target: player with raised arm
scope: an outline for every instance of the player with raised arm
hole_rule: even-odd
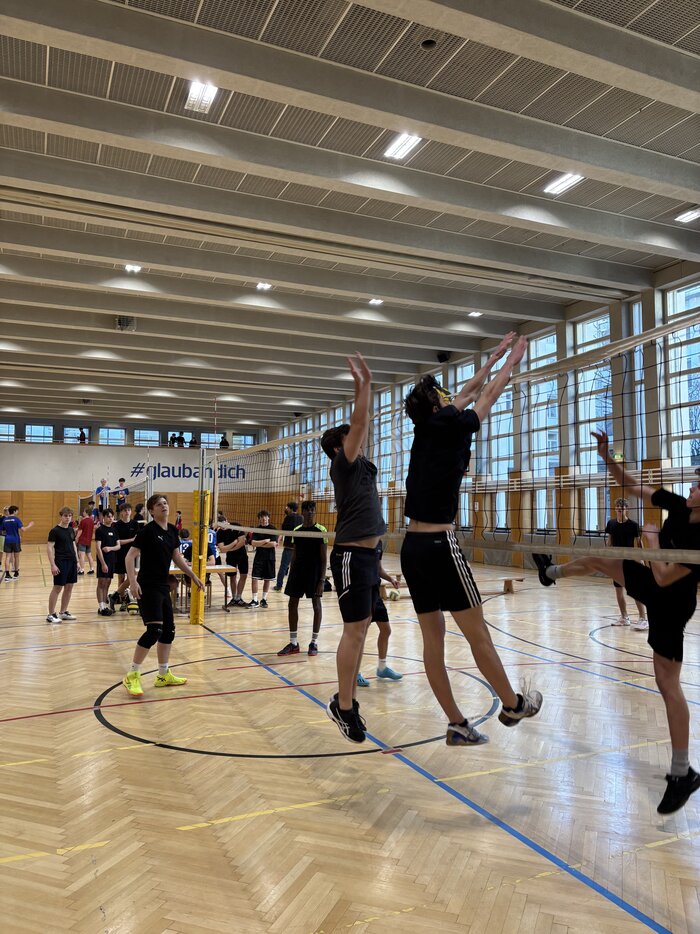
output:
[[[406,486],[405,512],[409,523],[401,554],[401,566],[420,623],[424,646],[424,664],[431,689],[448,719],[447,745],[474,745],[487,742],[488,738],[470,725],[455,700],[445,666],[444,652],[445,632],[444,612],[449,612],[468,641],[478,668],[495,690],[503,704],[498,720],[506,726],[515,726],[523,719],[537,715],[543,702],[540,692],[523,690],[518,694],[513,690],[484,621],[481,597],[454,530],[461,482],[468,465],[472,438],[507,385],[513,369],[524,356],[527,344],[525,337],[517,339],[500,371],[486,384],[489,373],[514,342],[514,332],[504,338],[485,364],[453,399],[431,375],[424,375],[406,397],[405,408],[415,427]]]

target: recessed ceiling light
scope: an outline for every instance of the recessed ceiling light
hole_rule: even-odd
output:
[[[122,360],[123,358],[114,352],[106,349],[89,349],[91,350],[81,351],[78,355],[82,357],[88,358],[108,360]]]
[[[292,406],[297,408],[301,408],[305,407],[306,403],[298,400],[284,400],[279,404],[287,406]]]
[[[0,350],[3,350],[13,352],[23,352],[23,348],[15,343],[7,341],[0,341]]]
[[[245,400],[241,397],[234,395],[223,395],[217,397],[217,401],[224,402],[228,402],[243,403]]]
[[[135,274],[140,272],[142,268],[140,265],[134,264],[126,264],[124,268],[127,273],[133,273]]]
[[[145,395],[155,397],[176,398],[176,394],[174,392],[167,390],[150,390],[145,393]]]
[[[469,318],[470,317],[481,317],[483,313],[478,311],[472,311],[468,313]]]
[[[0,387],[9,388],[26,388],[26,386],[18,381],[14,380],[2,380],[0,383]]]
[[[131,414],[127,414],[125,417],[127,418],[144,420],[150,418],[146,415],[145,415],[137,413],[133,413]]]
[[[259,423],[255,421],[250,419],[241,419],[240,421],[239,419],[239,424],[252,425],[256,425]]]
[[[676,221],[682,223],[688,223],[700,217],[700,207],[698,208],[694,208],[682,213],[675,218]]]
[[[261,281],[257,283],[256,288],[257,290],[264,291],[270,290],[272,287],[271,283]]]
[[[71,410],[64,412],[64,415],[71,416],[87,416],[88,414],[87,412],[78,410]]]
[[[379,298],[373,298],[369,300],[369,304],[374,306],[378,306],[383,304],[383,300]]]
[[[181,358],[173,361],[174,365],[179,366],[193,367],[200,368],[207,368],[208,364],[202,360],[194,358]]]
[[[208,113],[212,105],[218,90],[217,86],[196,81],[191,81],[188,96],[184,106],[185,109],[204,114]]]
[[[187,422],[201,422],[202,420],[201,418],[195,417],[189,417],[185,418],[186,423]]]
[[[384,157],[396,159],[404,159],[423,139],[409,134],[403,133],[394,140],[384,153]]]
[[[13,407],[2,407],[0,410],[1,411],[9,413],[21,413],[26,411],[21,408]]]
[[[571,173],[566,173],[557,177],[544,188],[545,193],[557,195],[566,191],[578,184],[584,180],[584,176]]]
[[[77,385],[69,388],[69,391],[75,392],[90,393],[100,393],[106,391],[102,388],[97,386],[87,385]]]

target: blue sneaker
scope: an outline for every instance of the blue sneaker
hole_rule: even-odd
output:
[[[360,672],[357,677],[357,685],[363,687],[368,687],[370,683]]]
[[[388,666],[381,669],[377,667],[377,678],[380,679],[396,681],[402,680],[403,675],[393,670]]]

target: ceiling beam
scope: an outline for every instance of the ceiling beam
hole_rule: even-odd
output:
[[[220,126],[200,123],[193,132],[192,121],[177,115],[154,113],[120,103],[101,101],[67,92],[0,79],[0,122],[42,132],[65,134],[85,140],[242,173],[251,173],[285,181],[446,213],[525,229],[574,237],[600,243],[692,260],[700,259],[700,234],[692,230],[559,202],[552,198],[513,192],[329,151]],[[647,192],[639,191],[640,203],[651,195]]]
[[[359,5],[419,23],[425,26],[540,62],[695,112],[700,111],[700,85],[697,59],[690,54],[582,13],[541,0],[518,0],[512,3],[485,3],[481,0],[355,0]]]
[[[551,251],[329,210],[316,207],[221,190],[54,158],[49,160],[38,154],[9,151],[3,157],[0,167],[0,183],[16,188],[30,186],[49,195],[53,193],[100,199],[104,211],[112,204],[126,205],[135,210],[156,208],[164,212],[176,210],[179,215],[214,220],[220,223],[283,233],[292,238],[301,234],[325,241],[331,236],[340,255],[344,245],[413,253],[417,256],[454,261],[529,274],[632,290],[649,287],[652,273],[640,268]]]
[[[560,171],[570,171],[607,182],[684,200],[700,201],[700,182],[695,164],[589,134],[471,102],[267,45],[261,55],[261,43],[207,30],[131,8],[88,0],[71,0],[70,4],[46,0],[4,0],[0,24],[0,33],[27,40],[194,80],[206,80],[220,87],[402,132],[409,131],[422,137]]]

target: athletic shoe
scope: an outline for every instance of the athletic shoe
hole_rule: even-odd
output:
[[[264,598],[262,598],[260,602],[260,607],[263,608],[268,608],[268,604],[266,599]]]
[[[60,616],[56,613],[47,615],[46,620],[47,623],[56,624],[60,624],[62,621]]]
[[[393,670],[389,666],[382,668],[377,668],[377,678],[385,680],[398,681],[403,679],[403,675]]]
[[[613,626],[618,627],[630,626],[630,618],[627,616],[621,616],[610,624]]]
[[[15,580],[19,578],[20,577],[20,573],[19,571],[15,571],[14,574],[14,578]]]
[[[458,724],[449,723],[446,735],[446,745],[451,746],[468,746],[485,744],[489,741],[489,737],[481,733],[474,727],[469,724],[468,720],[464,720],[462,723]]]
[[[366,721],[359,712],[359,702],[353,698],[353,710],[357,717],[359,723],[363,731],[366,732]]]
[[[274,592],[280,592],[282,591],[282,587],[278,586],[275,586],[272,588]]]
[[[95,571],[94,570],[90,570],[87,572],[88,576],[90,575],[94,575]]]
[[[254,599],[249,602],[250,603],[244,604],[242,604],[249,608],[259,608],[260,604],[259,604],[258,600]]]
[[[359,715],[359,711],[353,704],[353,709],[349,711],[344,711],[339,708],[338,699],[338,695],[336,694],[331,697],[326,708],[327,716],[337,725],[342,736],[351,742],[360,744],[365,741],[365,730]]]
[[[359,672],[357,678],[357,685],[363,687],[368,687],[371,683]]]
[[[533,691],[525,690],[524,684],[522,687],[522,694],[518,695],[521,700],[520,709],[510,709],[502,707],[498,717],[499,721],[504,725],[508,727],[515,726],[523,719],[533,717],[540,711],[543,700],[542,694],[538,691]]]
[[[122,682],[128,693],[132,696],[138,697],[143,696],[143,691],[141,685],[140,672],[136,671],[131,671],[125,675]]]
[[[635,623],[631,624],[631,629],[637,631],[645,631],[649,629],[648,619],[645,617],[640,617]]]
[[[66,611],[59,614],[62,621],[72,621],[76,620],[76,617],[68,611]]]
[[[532,557],[537,567],[539,580],[543,586],[550,586],[555,584],[556,582],[545,574],[546,569],[552,565],[552,560],[551,555],[539,554],[533,554]]]
[[[691,795],[700,788],[700,776],[691,766],[686,776],[678,776],[666,775],[667,788],[661,801],[657,808],[657,812],[661,814],[671,814],[683,807]]]
[[[121,596],[118,591],[116,591],[108,595],[109,608],[114,611],[116,604],[121,600]]]
[[[247,603],[239,596],[237,596],[233,601],[231,605],[235,607],[247,607]]]
[[[13,575],[9,572],[5,572],[5,577],[4,579],[5,583],[10,582],[13,580]]]
[[[178,686],[187,683],[187,678],[175,676],[169,668],[164,675],[157,674],[154,681],[154,687],[159,688],[169,686]]]
[[[77,576],[83,576],[85,572],[82,570],[78,570],[77,572]]]
[[[237,599],[233,598],[232,599],[225,603],[225,607],[232,607],[236,605],[236,600]]]
[[[105,616],[110,616],[114,614],[114,610],[107,606],[98,609],[98,615]]]
[[[128,603],[124,602],[122,602],[119,607],[119,611],[122,612],[126,612],[128,608]]]
[[[300,652],[300,648],[298,644],[292,644],[290,641],[283,649],[277,652],[277,656],[285,656],[294,654],[298,654]]]
[[[308,647],[308,655],[313,657],[318,655],[318,648],[316,643],[312,641]]]

